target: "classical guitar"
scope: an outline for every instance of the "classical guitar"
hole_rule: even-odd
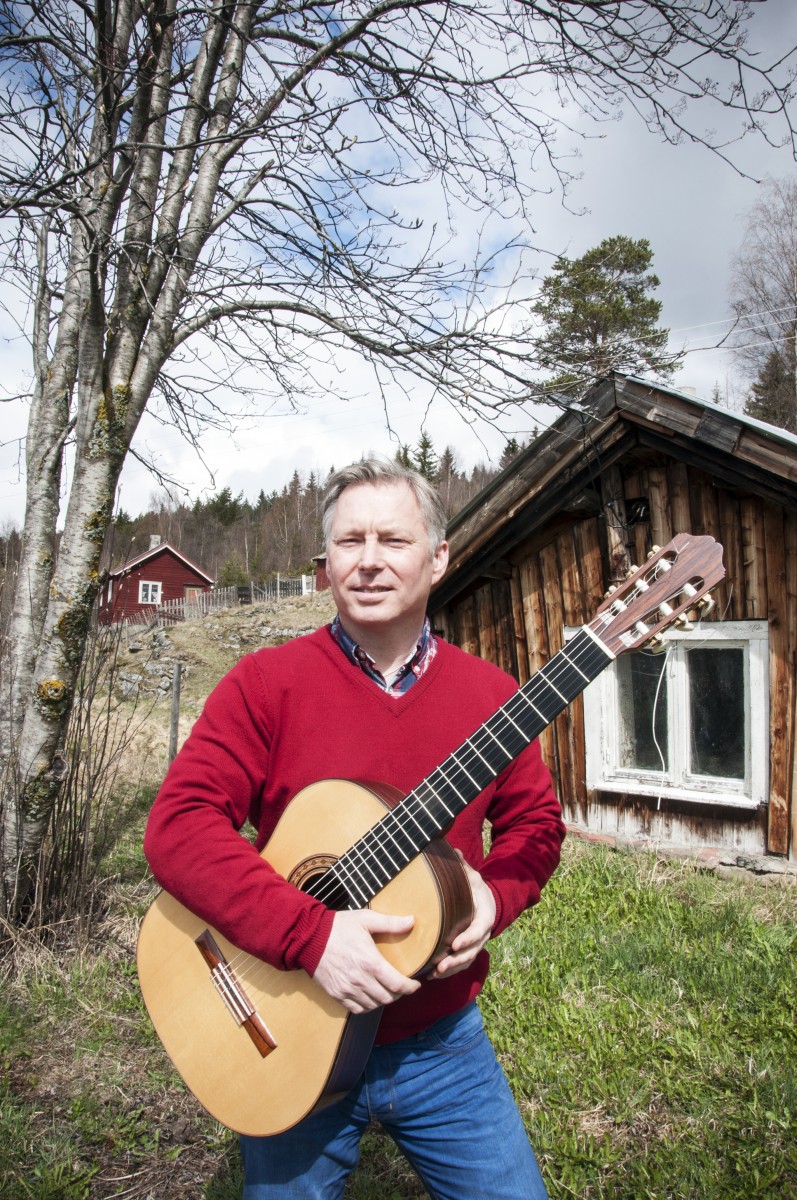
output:
[[[408,935],[382,940],[380,950],[404,975],[420,975],[471,917],[468,881],[442,831],[619,653],[646,645],[690,609],[710,604],[707,594],[723,577],[722,548],[713,538],[679,534],[604,600],[592,621],[405,798],[390,787],[333,780],[305,787],[288,806],[262,854],[281,875],[336,910],[373,906],[384,913],[415,913],[415,925]],[[283,1131],[354,1085],[371,1051],[381,1010],[353,1017],[302,971],[284,972],[242,952],[163,891],[145,915],[138,942],[138,976],[150,1017],[171,1060],[197,1099],[216,1119],[238,1132],[262,1136]]]

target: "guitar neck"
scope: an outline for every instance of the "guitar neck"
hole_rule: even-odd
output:
[[[334,864],[318,884],[327,892],[333,876],[335,889],[344,891],[351,907],[363,907],[462,812],[582,691],[615,657],[586,626],[480,727]]]

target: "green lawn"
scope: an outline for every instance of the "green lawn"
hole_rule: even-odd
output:
[[[560,869],[535,912],[527,914],[493,946],[493,971],[482,1001],[487,1023],[524,1113],[552,1199],[673,1200],[797,1200],[797,886],[717,878],[690,865],[615,852],[570,840]],[[0,965],[0,1195],[18,1200],[83,1200],[87,1198],[231,1200],[241,1194],[234,1138],[201,1113],[174,1075],[141,1008],[133,962],[135,928],[152,892],[133,853],[101,933],[90,946],[76,947],[65,933],[47,949],[18,940]],[[365,1141],[362,1165],[349,1186],[348,1200],[404,1200],[425,1194],[385,1137],[375,1130]]]

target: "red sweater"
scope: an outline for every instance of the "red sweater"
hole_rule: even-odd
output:
[[[182,903],[244,950],[281,968],[314,971],[325,947],[334,913],[275,873],[259,853],[290,799],[310,783],[329,778],[379,780],[409,793],[515,691],[515,682],[493,666],[441,642],[433,663],[408,693],[389,697],[346,658],[326,627],[277,648],[264,649],[244,658],[217,686],[168,773],[150,814],[144,848],[157,881]],[[497,905],[495,936],[536,900],[558,863],[565,830],[549,776],[535,742],[457,817],[447,837],[491,887]],[[479,992],[488,971],[488,955],[483,951],[470,969],[444,980],[428,981],[414,994],[386,1007],[377,1040],[386,1042],[426,1028],[432,1021],[463,1006]],[[254,846],[237,833],[248,819],[257,832]],[[491,846],[485,859],[482,840],[485,820],[491,824]]]

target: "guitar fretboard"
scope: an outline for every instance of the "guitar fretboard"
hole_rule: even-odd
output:
[[[612,660],[613,655],[583,628],[579,633],[424,780],[408,794],[309,887],[312,894],[332,907],[362,908],[461,813],[585,688]]]

